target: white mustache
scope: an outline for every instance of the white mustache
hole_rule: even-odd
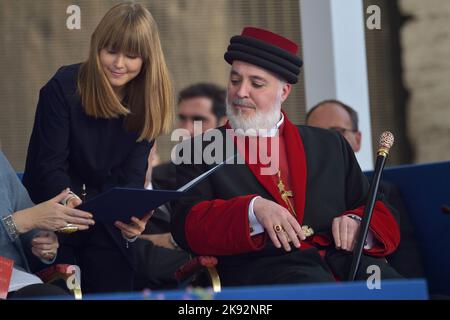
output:
[[[239,105],[247,107],[254,108],[256,109],[256,105],[255,105],[251,103],[247,102],[246,103],[244,99],[236,98],[232,100],[232,104]]]

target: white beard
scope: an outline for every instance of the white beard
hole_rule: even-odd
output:
[[[280,92],[277,96],[276,100],[270,111],[263,113],[256,108],[254,116],[247,117],[243,114],[242,110],[238,108],[236,109],[229,103],[227,95],[226,102],[226,113],[231,126],[233,129],[245,132],[245,135],[250,135],[265,136],[264,132],[268,132],[270,130],[275,128],[280,119],[281,115],[281,96],[282,92]]]

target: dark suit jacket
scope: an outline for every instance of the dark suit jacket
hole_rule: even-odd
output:
[[[171,162],[167,162],[154,167],[152,171],[152,184],[156,185],[158,189],[173,190],[177,188],[176,173],[176,166]]]

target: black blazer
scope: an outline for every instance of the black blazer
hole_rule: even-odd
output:
[[[147,141],[137,142],[138,134],[125,131],[124,124],[125,118],[109,119],[99,119],[88,116],[83,109],[77,89],[77,78],[79,65],[61,67],[40,92],[33,129],[29,144],[23,181],[33,201],[37,203],[50,199],[68,187],[80,196],[82,184],[86,185],[87,199],[113,187],[125,187],[144,188],[147,159],[153,143]],[[102,249],[97,256],[97,261],[112,266],[100,274],[111,279],[116,277],[115,271],[123,273],[125,269],[119,270],[117,260],[122,259],[132,265],[132,252],[128,249],[119,230],[111,224],[96,225],[87,232],[81,232],[74,235],[69,239],[61,239],[62,242],[76,247],[79,252],[85,252],[89,248],[94,250],[96,245],[112,245],[126,257],[118,258],[108,254],[102,255]],[[84,266],[83,273],[88,273],[93,264]],[[64,250],[62,246],[58,257],[64,258]],[[72,263],[74,261],[59,261]]]
[[[369,186],[367,179],[361,171],[352,149],[341,135],[327,130],[303,126],[298,127],[303,142],[307,164],[306,204],[304,214],[303,224],[310,226],[318,233],[329,233],[332,221],[337,215],[363,205]],[[227,165],[217,171],[190,191],[187,196],[174,203],[175,215],[173,220],[172,229],[175,239],[179,245],[185,249],[190,250],[185,238],[185,221],[187,213],[196,204],[204,200],[221,199],[227,200],[239,196],[251,194],[257,194],[274,202],[273,198],[259,182],[250,170],[245,164],[236,164],[234,165]],[[179,187],[213,166],[203,163],[192,165],[177,165],[177,182]],[[194,152],[200,152],[211,142],[203,142],[196,145],[202,146],[202,150]],[[195,139],[201,139],[200,135],[186,142],[193,144]],[[253,254],[259,255],[265,252],[258,252]],[[235,150],[230,153],[228,149],[228,155],[232,155]],[[232,257],[224,257],[224,259],[232,259]],[[224,155],[227,149],[224,145]],[[334,159],[329,160],[332,154]],[[221,132],[225,132],[223,126]],[[179,145],[180,150],[183,145]]]

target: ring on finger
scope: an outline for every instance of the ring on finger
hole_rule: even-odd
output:
[[[274,231],[278,233],[284,231],[284,229],[281,225],[277,224],[273,226]]]
[[[71,191],[69,191],[68,196],[69,197],[67,197],[60,202],[60,204],[65,205],[63,206],[67,206],[70,201],[74,199],[79,199],[81,200],[76,194]]]
[[[66,226],[61,228],[56,231],[58,232],[67,233],[71,233],[75,232],[79,230],[77,226],[73,224],[69,223]]]

